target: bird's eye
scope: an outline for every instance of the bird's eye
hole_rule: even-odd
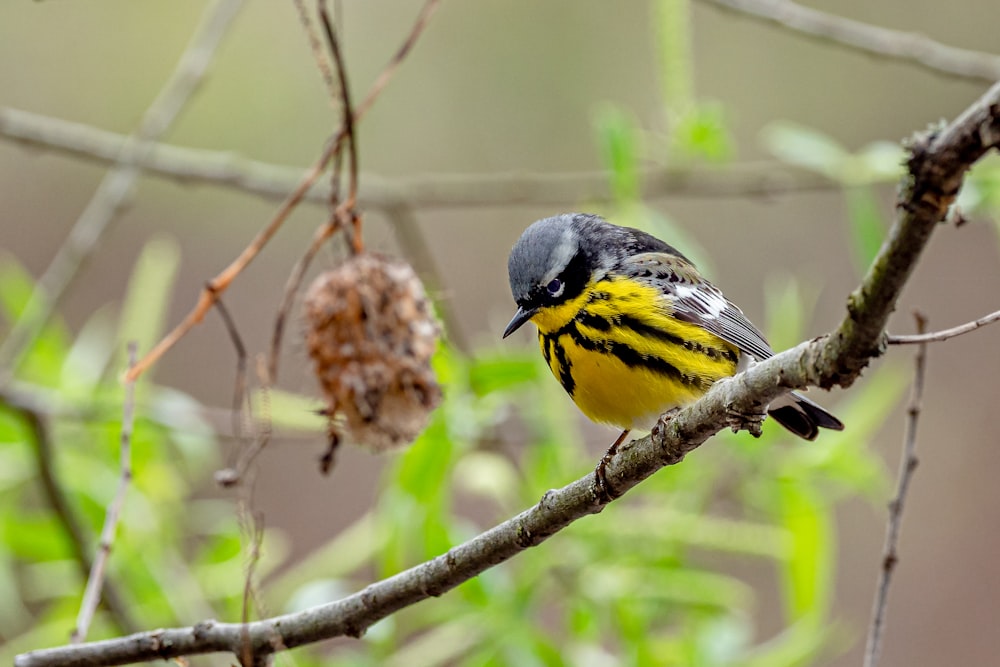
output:
[[[549,282],[546,288],[550,296],[557,296],[562,293],[563,288],[563,284],[561,280],[556,278]]]

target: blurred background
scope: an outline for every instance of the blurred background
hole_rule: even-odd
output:
[[[260,569],[262,615],[335,598],[443,551],[589,471],[615,434],[585,422],[540,364],[530,328],[501,343],[498,336],[514,310],[506,279],[506,253],[529,222],[561,211],[587,210],[651,230],[686,252],[782,348],[832,329],[892,215],[902,139],[965,110],[990,84],[861,53],[702,2],[507,1],[445,2],[358,130],[366,245],[413,261],[452,327],[437,367],[448,396],[429,431],[410,451],[380,456],[345,446],[328,478],[316,469],[326,443],[322,423],[311,414],[319,395],[293,314],[273,402],[274,437],[257,460],[252,506],[267,527]],[[860,663],[897,467],[914,349],[892,347],[853,388],[818,396],[849,428],[806,446],[767,428],[764,439],[721,435],[674,468],[663,470],[601,516],[583,520],[549,542],[450,594],[379,624],[362,640],[339,640],[279,658],[289,664],[449,664],[855,665]],[[8,371],[49,398],[57,473],[92,535],[115,486],[123,339],[137,335],[144,350],[188,312],[203,285],[234,258],[274,214],[281,200],[218,184],[145,175],[62,296],[52,321]],[[102,2],[5,2],[0,8],[0,334],[8,335],[28,296],[107,174],[108,164],[12,139],[12,109],[127,136],[166,82],[209,4],[193,0],[160,3]],[[109,575],[121,585],[140,629],[239,616],[248,539],[236,516],[240,492],[215,488],[211,474],[236,457],[231,411],[237,356],[220,319],[212,312],[142,381],[135,451],[136,475]],[[991,664],[998,652],[1000,493],[995,481],[1000,455],[991,418],[998,400],[997,327],[931,346],[919,440],[919,465],[907,504],[882,658],[885,665]],[[305,171],[341,118],[329,98],[293,3],[245,2],[222,38],[204,80],[161,139],[172,146],[218,152],[234,166],[250,160]],[[83,587],[75,552],[39,488],[28,426],[14,409],[2,414],[4,522],[4,655],[65,641]],[[991,162],[977,169],[963,209],[967,222],[938,230],[889,326],[893,333],[911,333],[916,308],[939,330],[997,310],[1000,270],[996,199],[1000,173]],[[267,349],[286,279],[328,212],[316,202],[303,204],[223,298],[252,357]],[[811,2],[815,8],[969,49],[996,53],[1000,5],[972,0],[861,2]],[[344,0],[339,20],[354,99],[359,100],[411,30],[420,2]],[[120,635],[122,625],[102,611],[92,637]],[[344,254],[334,243],[309,273],[336,265]],[[422,237],[429,253],[415,257],[413,236]],[[191,664],[229,664],[218,657],[193,659]]]

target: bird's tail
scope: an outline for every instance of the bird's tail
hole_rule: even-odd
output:
[[[789,431],[807,440],[814,440],[819,432],[819,428],[825,428],[835,430],[843,430],[844,426],[842,422],[819,405],[799,393],[792,392],[774,401],[768,408],[768,414]]]

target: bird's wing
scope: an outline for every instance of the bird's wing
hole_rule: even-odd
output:
[[[631,256],[627,261],[630,276],[658,287],[661,291],[672,315],[678,319],[701,327],[732,344],[759,361],[773,356],[773,352],[763,335],[746,317],[738,307],[727,299],[719,289],[701,277],[693,265],[683,257],[661,252],[647,252]]]

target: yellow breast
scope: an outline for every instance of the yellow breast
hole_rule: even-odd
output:
[[[649,428],[662,412],[691,403],[705,393],[714,381],[735,373],[739,356],[737,348],[702,328],[673,318],[669,306],[658,289],[624,277],[613,277],[589,285],[579,296],[561,305],[540,310],[533,318],[538,328],[541,350],[551,370],[584,414],[593,420],[623,428]]]

